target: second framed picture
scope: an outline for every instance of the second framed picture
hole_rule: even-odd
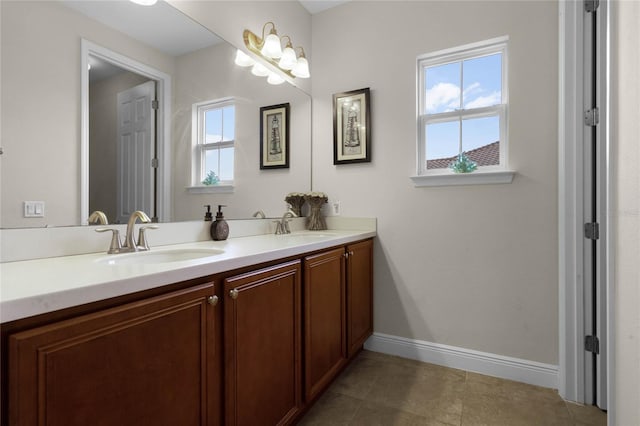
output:
[[[339,164],[363,162],[371,162],[371,156],[370,88],[356,90],[333,95],[333,122],[334,144],[334,164]]]
[[[261,107],[260,112],[261,116],[260,121],[260,169],[289,168],[289,117],[290,103]]]

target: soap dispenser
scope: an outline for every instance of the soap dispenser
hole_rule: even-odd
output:
[[[207,210],[204,217],[204,221],[212,221],[213,217],[212,216],[211,209],[210,211],[211,207],[210,205],[205,205],[203,206],[207,208]]]
[[[216,218],[213,222],[210,229],[210,233],[213,240],[217,241],[226,240],[229,233],[229,229],[228,224],[224,218],[222,211],[222,207],[227,207],[224,205],[218,205],[218,211],[216,214]]]

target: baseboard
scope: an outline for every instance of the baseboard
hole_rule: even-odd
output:
[[[378,333],[374,333],[364,344],[365,349],[383,353],[473,372],[549,388],[557,389],[558,381],[558,366],[483,352],[457,347]]]

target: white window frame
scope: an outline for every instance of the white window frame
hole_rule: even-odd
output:
[[[226,193],[233,192],[233,180],[221,180],[217,185],[206,185],[202,184],[205,159],[205,154],[207,150],[235,147],[235,140],[210,143],[204,143],[203,139],[205,122],[204,117],[207,111],[215,109],[221,109],[228,106],[236,106],[235,98],[223,98],[213,100],[205,101],[193,104],[192,109],[192,162],[191,185],[187,188],[190,192],[199,193]],[[236,120],[234,120],[234,127],[236,127]],[[234,150],[234,162],[235,160],[235,148]]]
[[[508,36],[497,38],[421,55],[417,59],[417,175],[410,178],[414,181],[415,186],[433,186],[479,184],[492,183],[511,183],[514,173],[508,169],[508,140],[507,133],[508,97]],[[424,75],[427,68],[490,55],[500,53],[502,58],[501,104],[492,106],[465,110],[461,109],[447,112],[431,114],[425,113],[426,91]],[[457,174],[447,169],[427,169],[426,140],[426,125],[436,123],[467,119],[489,117],[498,116],[499,120],[500,156],[500,164],[492,166],[479,166],[475,172],[466,174]]]

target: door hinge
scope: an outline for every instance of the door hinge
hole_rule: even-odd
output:
[[[599,6],[599,0],[585,0],[585,11],[588,13],[595,12]]]
[[[588,335],[590,336],[585,336],[584,344],[585,350],[591,352],[595,354],[599,354],[599,340],[596,336]]]
[[[590,126],[595,126],[599,124],[599,110],[596,106],[595,108],[585,111],[584,119],[585,125]]]
[[[584,226],[584,237],[588,239],[595,240],[599,239],[599,224],[594,222],[595,223],[585,223]]]
[[[154,110],[158,110],[159,108],[159,104],[158,100],[152,100],[151,105],[152,109]]]
[[[158,168],[159,166],[159,162],[158,158],[153,158],[151,161],[151,167],[154,168]]]

